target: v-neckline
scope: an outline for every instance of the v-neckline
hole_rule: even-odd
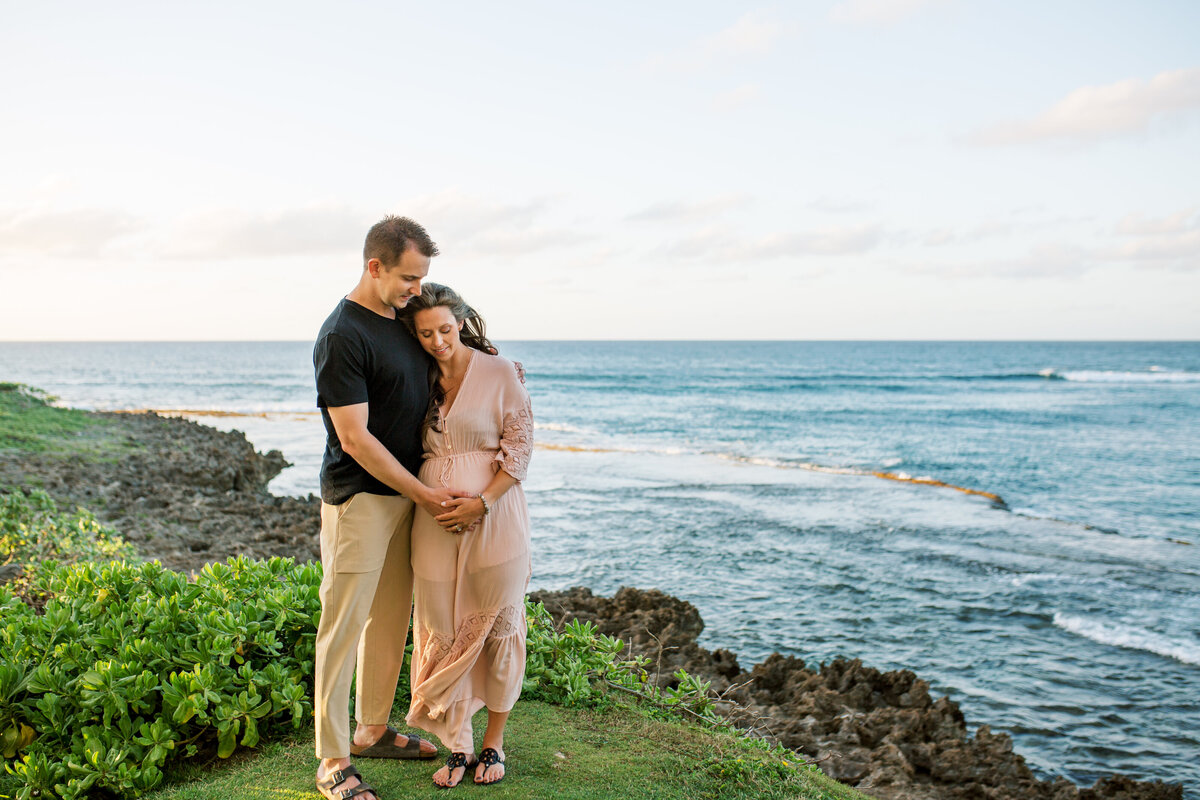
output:
[[[461,397],[474,363],[475,359],[475,350],[470,347],[470,358],[459,385],[453,402],[448,405],[443,404],[441,412],[441,416],[443,421],[447,419],[454,407],[457,407],[459,398]]]

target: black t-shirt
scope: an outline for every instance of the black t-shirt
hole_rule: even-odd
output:
[[[429,403],[428,356],[399,319],[389,319],[345,298],[323,324],[314,347],[317,399],[328,436],[320,473],[322,501],[337,505],[358,492],[395,496],[398,492],[375,478],[342,449],[327,409],[368,402],[368,430],[415,476],[422,462],[422,425]]]

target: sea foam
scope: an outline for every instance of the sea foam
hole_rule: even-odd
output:
[[[1200,665],[1200,644],[1176,640],[1148,630],[1117,623],[1110,623],[1078,616],[1056,613],[1053,617],[1053,624],[1061,629],[1101,644],[1145,651],[1195,665]]]

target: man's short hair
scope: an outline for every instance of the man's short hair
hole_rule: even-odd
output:
[[[395,266],[406,248],[413,247],[426,257],[432,257],[439,254],[437,246],[432,240],[422,225],[409,218],[389,215],[373,226],[366,236],[363,253],[364,263],[372,258],[377,258],[385,266]]]

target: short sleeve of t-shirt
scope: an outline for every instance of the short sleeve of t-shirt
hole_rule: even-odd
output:
[[[318,406],[323,408],[349,406],[368,402],[368,387],[363,349],[360,344],[346,337],[331,332],[323,336],[314,347],[314,360]]]

